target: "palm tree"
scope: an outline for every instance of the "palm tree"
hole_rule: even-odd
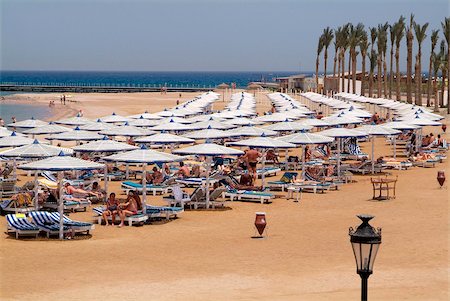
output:
[[[442,76],[441,85],[440,106],[444,108],[444,98],[445,84],[447,76],[448,68],[448,49],[446,49],[446,44],[445,39],[441,41],[440,49],[441,55],[440,54],[441,60],[441,62],[440,67]]]
[[[328,52],[328,48],[330,45],[334,37],[333,30],[328,27],[323,30],[323,32],[322,36],[324,51],[324,88],[325,88],[327,73],[327,66]],[[326,94],[326,91],[322,91],[325,92]]]
[[[334,58],[333,73],[333,77],[336,77],[336,68],[338,60],[339,45],[340,41],[340,37],[342,29],[342,27],[338,27],[335,31],[334,39],[334,43],[333,41],[335,51]]]
[[[362,23],[358,23],[356,27],[357,28],[352,28],[352,32],[350,34],[350,43],[352,67],[352,93],[356,95],[356,73],[357,59],[357,55],[359,54],[356,48],[359,44],[364,31],[365,34],[364,26]]]
[[[341,45],[340,43],[341,51],[341,57],[342,67],[341,72],[342,76],[341,77],[341,81],[342,91],[345,92],[345,54],[348,47],[348,41],[349,29],[350,25],[348,22],[343,28],[341,39]]]
[[[367,53],[369,45],[368,38],[366,31],[362,30],[359,42],[359,47],[362,59],[361,67],[362,67],[361,89],[361,95],[365,96],[365,85],[366,75],[365,77],[366,69],[366,61]]]
[[[386,49],[387,37],[387,27],[383,24],[379,24],[378,27],[378,31],[377,36],[378,40],[377,44],[378,54],[377,64],[378,68],[377,77],[377,96],[381,98],[382,86],[382,78],[383,56]]]
[[[434,105],[434,110],[435,112],[439,112],[439,103],[437,89],[437,80],[439,69],[440,69],[441,59],[440,53],[437,53],[437,54],[433,52],[431,56],[433,69],[433,85]]]
[[[383,44],[383,73],[384,93],[384,97],[387,98],[388,96],[388,90],[387,71],[387,62],[386,58],[387,48],[387,32],[389,28],[389,24],[386,22],[383,26],[384,35],[383,36],[384,39]]]
[[[324,47],[323,40],[323,36],[320,36],[318,43],[317,49],[316,64],[316,92],[319,92],[319,82],[318,78],[319,66],[319,58],[322,51]]]
[[[374,71],[377,65],[378,57],[378,56],[375,50],[371,50],[371,51],[368,57],[369,57],[370,64],[369,81],[369,97],[372,97],[373,93],[373,83]]]
[[[450,17],[446,17],[443,23],[442,21],[441,23],[444,35],[447,45],[447,69],[448,75],[447,73],[447,78],[450,79]],[[450,82],[447,86],[447,114],[450,114]]]
[[[348,60],[349,58],[348,64],[347,83],[347,92],[350,93],[350,81],[351,69],[353,45],[352,36],[354,33],[354,29],[355,31],[353,24],[350,24],[349,22],[348,27],[348,39],[347,39],[349,51],[349,55]]]
[[[393,79],[393,63],[394,49],[395,39],[396,37],[397,23],[392,24],[394,25],[390,25],[389,29],[390,37],[390,63],[389,82],[389,99],[392,99],[392,95]]]
[[[432,76],[433,60],[435,48],[437,44],[439,37],[439,30],[433,30],[431,36],[431,50],[429,62],[428,76],[427,85],[427,103],[426,105],[428,108],[431,104],[431,80]]]
[[[410,23],[406,31],[407,54],[407,84],[406,88],[407,92],[407,101],[408,103],[412,103],[411,85],[412,85],[412,61],[413,41],[414,37],[412,32],[413,28],[414,20],[414,16],[415,15],[411,14],[410,19]]]
[[[418,67],[418,71],[415,76],[416,82],[416,92],[415,103],[418,105],[422,105],[422,79],[421,56],[422,44],[426,37],[427,37],[426,33],[429,23],[425,23],[423,26],[419,26],[421,25],[416,23],[414,24],[414,28],[416,39],[418,44],[417,63]]]
[[[404,24],[405,18],[401,16],[396,24],[396,29],[395,34],[396,36],[395,40],[396,48],[395,52],[396,68],[396,100],[399,101],[401,100],[401,93],[400,89],[401,79],[399,64],[399,57],[401,42],[405,32],[405,22]]]

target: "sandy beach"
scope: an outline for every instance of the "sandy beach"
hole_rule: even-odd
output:
[[[369,300],[449,300],[449,199],[448,180],[441,189],[436,180],[437,170],[449,171],[447,160],[433,168],[414,168],[404,171],[390,171],[394,177],[398,175],[397,198],[387,201],[373,201],[370,176],[354,176],[355,183],[346,184],[338,191],[330,191],[323,194],[304,194],[299,204],[286,199],[286,192],[275,192],[278,197],[270,204],[243,202],[229,202],[226,210],[194,210],[184,212],[178,219],[139,227],[108,227],[97,225],[91,238],[69,241],[24,239],[18,240],[3,234],[0,240],[0,299],[5,300],[212,300],[358,300],[360,296],[360,279],[356,272],[354,257],[349,241],[348,228],[360,225],[355,214],[366,213],[376,216],[370,224],[383,228],[383,241],[374,266],[374,273],[369,280]],[[175,106],[177,99],[186,100],[199,93],[168,93],[137,93],[133,94],[74,94],[66,106],[59,104],[59,94],[15,95],[13,100],[22,101],[28,97],[37,102],[45,103],[56,100],[54,119],[72,116],[81,109],[85,117],[92,118],[110,114],[131,115],[145,111],[154,112]],[[254,218],[257,211],[267,212],[268,236],[264,239],[254,240]],[[257,93],[257,109],[260,113],[271,108],[265,93]],[[376,156],[391,154],[390,148],[380,137],[376,142]],[[69,217],[82,221],[92,221],[92,213],[89,209],[86,213],[74,213]],[[165,205],[161,196],[149,196],[146,202],[157,205]],[[120,181],[110,184],[110,190],[120,194]],[[213,105],[215,110],[222,109],[226,102],[219,101]],[[441,133],[441,128],[426,128],[424,132]],[[2,216],[0,222],[2,232],[6,231],[6,219]],[[362,150],[370,153],[370,143],[362,143]],[[268,179],[279,179],[280,174]]]

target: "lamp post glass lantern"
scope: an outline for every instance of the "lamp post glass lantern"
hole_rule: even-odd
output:
[[[367,282],[369,277],[373,271],[373,266],[381,241],[381,228],[376,229],[369,224],[369,221],[375,216],[367,215],[358,215],[362,222],[355,231],[351,226],[349,230],[350,240],[355,258],[356,262],[357,274],[359,274],[362,280],[361,300],[367,300]]]

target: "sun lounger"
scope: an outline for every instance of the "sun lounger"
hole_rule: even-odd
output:
[[[259,201],[262,205],[263,203],[267,203],[276,196],[273,195],[273,194],[266,192],[255,191],[241,190],[232,189],[228,188],[227,190],[223,192],[223,198],[228,198],[232,201],[236,200],[240,201],[242,200],[255,201],[253,200]]]
[[[78,233],[82,232],[86,232],[86,234],[89,234],[89,230],[90,231],[94,229],[94,225],[91,223],[75,221],[71,219],[65,215],[63,215],[63,222],[64,226],[66,226],[74,230],[74,232]],[[59,225],[60,215],[58,212],[46,212],[51,220],[55,222],[55,224]]]
[[[31,204],[26,204],[22,205],[18,204],[17,200],[13,200],[9,199],[10,200],[3,200],[0,204],[1,212],[2,214],[15,213],[25,213],[36,210],[34,206]]]
[[[18,190],[16,186],[17,180],[15,179],[2,179],[4,180],[0,180],[0,199],[2,199],[5,197],[9,197],[15,194]]]
[[[64,200],[64,211],[80,211],[78,210],[86,211],[88,206],[92,205],[90,201],[82,201],[78,202],[66,200],[65,202]],[[56,210],[58,209],[58,203],[56,202],[49,202],[47,201],[43,203],[43,208],[46,208]]]
[[[137,214],[129,216],[126,216],[124,220],[125,223],[128,223],[128,226],[132,226],[134,224],[140,224],[145,222],[148,218],[149,217],[141,212],[138,212]],[[106,209],[105,207],[96,207],[92,209],[94,214],[94,219],[98,224],[102,224],[103,219],[102,214]],[[112,222],[112,216],[108,216],[108,220]],[[120,221],[120,219],[118,215],[116,217],[116,221]]]
[[[18,239],[20,235],[32,235],[36,237],[37,237],[40,231],[40,230],[36,225],[32,223],[26,218],[25,214],[8,214],[7,216],[6,214],[7,224],[7,233],[14,233],[16,238],[17,239]]]
[[[178,184],[181,184],[187,187],[196,187],[200,186],[205,185],[206,181],[206,178],[194,178],[190,177],[192,178],[175,179]],[[210,182],[209,180],[210,185],[212,185],[220,180],[214,178],[210,178]]]
[[[281,191],[284,191],[288,184],[292,183],[292,182],[298,175],[298,173],[296,172],[285,172],[281,178],[277,181],[271,181],[267,183],[267,187],[268,187],[271,189],[281,189]]]
[[[372,173],[372,163],[369,161],[363,161],[362,163],[357,165],[358,166],[349,166],[346,170],[351,172],[354,173],[358,173],[363,175]],[[381,173],[383,169],[382,165],[375,163],[374,168],[374,173]]]
[[[50,235],[55,235],[59,234],[59,224],[55,224],[46,214],[41,213],[45,211],[33,211],[28,214],[30,215],[32,219],[34,224],[38,227],[40,231],[42,231],[46,233],[47,237],[50,237]],[[66,226],[63,227],[63,232],[66,233],[72,232],[70,228]]]
[[[214,209],[217,207],[224,207],[225,203],[225,200],[218,200],[222,198],[224,192],[228,191],[225,187],[221,186],[222,187],[218,187],[211,192],[210,194],[209,205]],[[200,207],[202,207],[206,208],[206,196],[194,201],[194,208],[196,209]]]
[[[171,217],[178,217],[178,215],[184,212],[184,208],[180,207],[176,207],[158,206],[147,205],[146,208],[146,214],[151,218],[165,217],[167,220]]]
[[[263,169],[258,169],[257,171],[257,175],[260,179],[264,173],[265,178],[266,177],[271,176],[275,176],[277,173],[281,171],[281,168],[275,167],[266,167]]]
[[[414,163],[407,161],[386,161],[382,163],[382,167],[385,168],[401,170],[406,170],[414,165],[412,164]]]
[[[191,209],[193,207],[192,206],[196,201],[201,199],[205,194],[203,188],[200,186],[195,189],[191,195],[188,194],[183,191],[179,185],[175,185],[173,186],[172,187],[172,195],[167,197],[162,198],[168,203],[168,204],[171,208],[172,206],[179,207],[177,206],[184,208],[186,204],[187,205],[189,205]],[[195,206],[194,207],[196,210]]]
[[[414,166],[422,167],[427,168],[431,168],[435,167],[436,163],[439,163],[439,160],[436,158],[429,158],[431,159],[423,160],[418,160],[414,162],[413,163]]]
[[[164,194],[169,192],[170,188],[171,187],[163,183],[160,184],[156,185],[150,184],[146,184],[146,187],[147,193],[151,193],[155,196],[157,193]],[[126,181],[121,183],[121,189],[124,190],[127,195],[129,191],[137,191],[141,193],[143,192],[143,185],[138,183],[129,181]]]

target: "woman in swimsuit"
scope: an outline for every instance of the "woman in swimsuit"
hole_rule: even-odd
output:
[[[121,221],[119,227],[122,227],[124,224],[124,220],[126,216],[129,216],[137,214],[138,206],[134,196],[134,192],[130,191],[129,195],[126,202],[122,204],[119,204],[119,210],[120,208],[119,214]]]
[[[115,197],[115,193],[111,193],[108,199],[106,204],[107,208],[102,214],[104,221],[105,219],[106,226],[109,226],[108,217],[108,216],[112,216],[112,222],[113,226],[115,223],[115,219],[116,213],[117,215],[119,211],[118,210],[119,203]]]

